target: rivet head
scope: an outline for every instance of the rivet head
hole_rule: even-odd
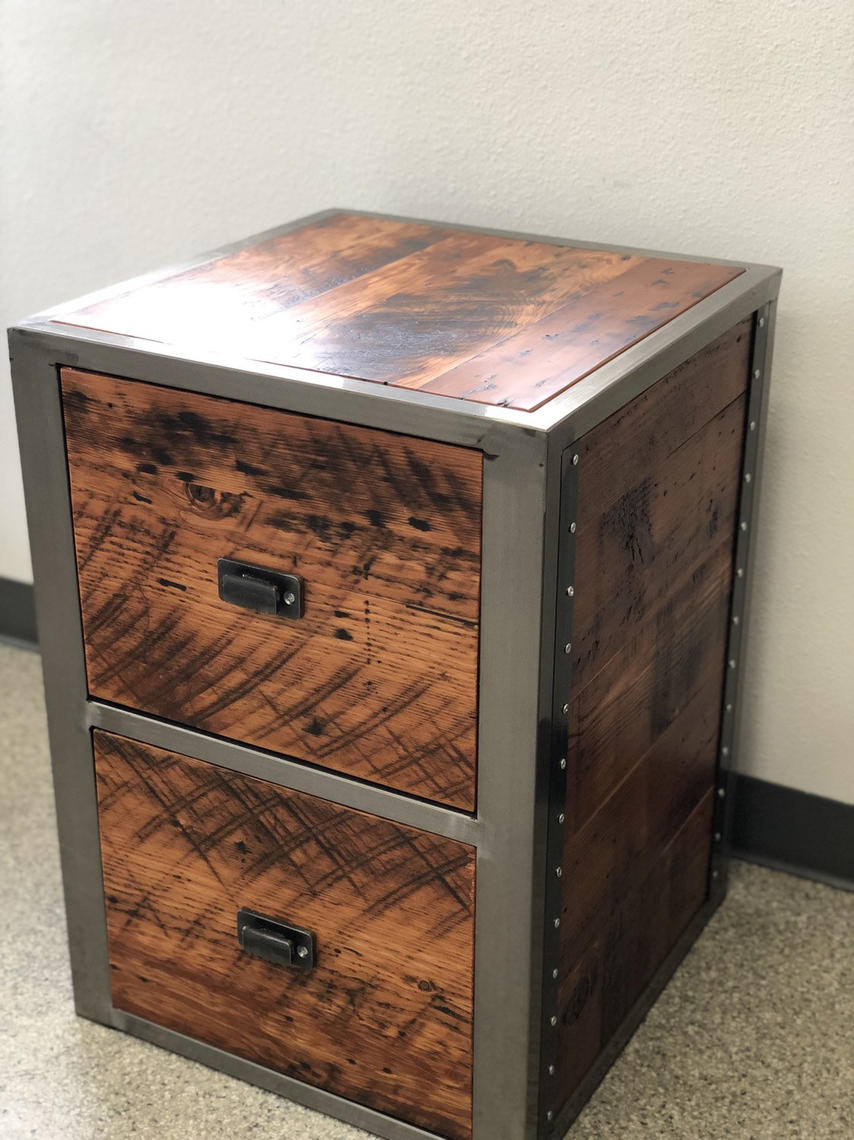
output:
[[[559,976],[559,970],[555,967],[552,972],[552,979],[557,980]]]
[[[565,654],[569,654],[571,652],[572,646],[571,642],[569,642],[565,644],[564,648],[564,652]]]
[[[740,624],[740,619],[739,615],[733,615],[732,620],[732,624],[736,626]]]
[[[557,1017],[553,1015],[550,1019],[550,1023],[552,1027],[556,1026],[557,1024]]]
[[[744,576],[744,572],[743,568],[738,568],[736,571],[736,575],[738,578],[742,578]]]
[[[555,1070],[555,1066],[551,1063],[548,1067],[548,1074],[550,1075],[554,1075]]]
[[[735,658],[733,658],[728,661],[729,668],[733,670],[737,667],[737,663]]]
[[[565,813],[561,811],[558,815],[558,821],[560,825],[564,824],[565,820]]]
[[[557,877],[560,878],[562,877],[562,869],[561,867],[557,867],[555,871]]]
[[[744,482],[746,483],[750,483],[752,478],[751,473],[747,472],[744,476]]]
[[[746,532],[748,529],[748,524],[745,520],[740,523],[740,528],[742,532]]]
[[[562,707],[562,712],[565,716],[567,713],[568,715],[569,707],[568,703],[565,703]]]
[[[729,747],[725,746],[721,748],[721,752],[722,756],[727,757],[729,754]]]
[[[548,1112],[547,1110],[546,1117],[547,1121],[551,1122],[553,1119],[553,1113],[550,1109]]]
[[[576,523],[572,522],[569,527],[569,532],[573,534],[576,533]]]
[[[755,369],[753,373],[754,379],[759,379],[761,375],[761,371],[758,367],[757,369]]]
[[[566,589],[566,593],[568,597],[574,597],[574,586],[570,585]]]
[[[297,953],[298,957],[304,959],[309,956],[309,951],[307,947],[302,945],[297,948]]]
[[[758,324],[760,328],[764,327],[765,323],[765,318],[763,317],[759,317],[758,322]]]
[[[714,834],[714,838],[715,842],[720,842],[722,838],[722,834],[719,832],[715,832]]]
[[[572,458],[572,462],[573,466],[577,466],[579,462],[579,456],[578,454],[574,454]]]
[[[554,923],[555,930],[559,928],[561,924],[561,919],[558,917],[554,919]]]
[[[712,874],[712,878],[716,880],[719,876],[718,870],[713,870]]]
[[[717,793],[719,798],[724,798],[726,793],[725,788],[721,787],[719,787]]]
[[[757,425],[755,420],[751,420],[749,424],[749,430],[751,431],[755,431]]]
[[[726,706],[726,710],[724,710],[728,713],[732,713],[733,707],[732,703],[728,703]]]
[[[565,770],[567,766],[567,762],[566,758],[561,758],[560,762],[560,766],[561,770]]]

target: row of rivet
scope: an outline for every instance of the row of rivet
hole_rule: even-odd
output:
[[[755,473],[758,450],[758,425],[763,391],[764,367],[767,339],[767,309],[758,315],[754,340],[750,390],[748,401],[748,431],[744,449],[742,482],[743,487],[739,503],[739,520],[736,544],[735,561],[736,566],[731,605],[731,620],[727,654],[728,669],[725,687],[720,740],[720,762],[718,772],[717,800],[713,834],[715,848],[711,875],[713,880],[720,879],[720,850],[724,835],[724,801],[727,795],[726,782],[732,750],[735,699],[741,630],[745,599],[745,578],[754,494],[753,478]]]
[[[557,763],[551,779],[550,809],[554,814],[550,820],[547,848],[548,865],[551,869],[551,883],[562,880],[562,829],[565,822],[566,778],[568,760],[570,703],[565,698],[569,691],[572,647],[572,610],[574,603],[574,538],[566,539],[564,535],[575,536],[577,529],[575,510],[577,502],[577,488],[574,470],[579,464],[579,453],[573,453],[562,474],[561,515],[561,543],[559,572],[562,583],[562,600],[558,607],[556,641],[562,648],[563,663],[559,664],[561,655],[555,654],[555,723],[557,732],[556,751]],[[551,944],[554,950],[553,964],[546,972],[547,983],[543,1001],[546,1014],[544,1036],[544,1073],[547,1078],[554,1078],[556,1070],[558,1022],[558,990],[561,916],[559,911],[551,915]],[[558,890],[548,889],[547,900],[554,899],[558,907],[562,907],[562,893]],[[550,1125],[554,1119],[554,1110],[550,1106],[545,1113],[545,1122]],[[553,1101],[553,1093],[549,1085],[549,1092]]]

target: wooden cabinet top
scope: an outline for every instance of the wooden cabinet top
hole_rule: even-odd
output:
[[[531,412],[744,272],[739,266],[563,244],[334,209],[201,260],[193,266],[122,285],[82,308],[55,314],[53,321],[200,351],[220,351],[236,357]]]

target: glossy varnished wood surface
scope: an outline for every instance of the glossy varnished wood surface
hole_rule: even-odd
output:
[[[113,1000],[114,1006],[455,1140],[471,1135],[472,998],[475,851],[471,847],[96,730],[94,735]],[[236,914],[242,906],[310,930],[317,936],[317,963],[310,973],[270,964],[241,951],[236,934]]]
[[[203,350],[531,411],[744,272],[736,267],[565,246],[337,211],[287,232],[56,318],[65,323],[171,344],[186,351]]]
[[[480,452],[64,368],[62,387],[89,688],[97,697],[466,810],[475,807],[476,733],[482,465]],[[216,564],[220,556],[299,575],[305,582],[305,615],[299,622],[257,614],[218,599]]]
[[[725,650],[751,336],[750,321],[734,328],[588,434],[579,443],[574,652],[564,853],[557,1108],[568,1099],[706,897],[715,770],[725,667]]]

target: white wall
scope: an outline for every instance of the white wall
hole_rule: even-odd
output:
[[[854,9],[849,0],[696,0],[666,3],[649,0],[341,0],[337,3],[302,0],[0,0],[3,76],[0,153],[0,316],[5,324],[25,313],[327,205],[342,205],[784,265],[785,275],[779,317],[758,565],[759,585],[749,669],[749,770],[764,778],[854,803],[854,533],[854,383],[851,100]],[[5,374],[0,381],[0,576],[30,578],[9,386]]]

